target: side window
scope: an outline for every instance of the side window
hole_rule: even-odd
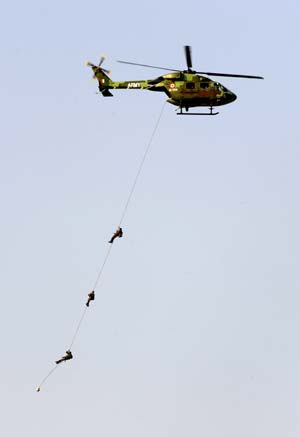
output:
[[[186,85],[186,89],[195,89],[195,83],[193,82],[187,82]]]
[[[203,80],[200,84],[200,87],[203,89],[207,89],[209,86],[209,82],[203,82]]]

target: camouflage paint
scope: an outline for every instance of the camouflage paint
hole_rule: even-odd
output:
[[[233,93],[218,82],[213,81],[207,77],[192,73],[180,72],[169,73],[150,80],[118,81],[112,81],[104,72],[101,68],[90,64],[99,85],[99,91],[105,96],[113,96],[109,90],[115,89],[144,90],[163,92],[168,96],[167,102],[177,106],[186,108],[200,106],[219,106],[228,104],[234,101],[236,97]]]

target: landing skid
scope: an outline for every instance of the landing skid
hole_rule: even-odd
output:
[[[180,112],[176,114],[179,115],[183,115],[187,116],[192,115],[210,116],[218,115],[219,113],[219,112],[203,113],[190,113],[184,112],[186,113]]]
[[[180,110],[180,112],[177,112],[177,115],[183,115],[187,116],[188,115],[197,115],[212,116],[217,115],[220,113],[218,112],[213,112],[213,107],[210,107],[210,112],[202,113],[198,113],[188,112],[188,109],[190,108],[185,108],[186,110],[186,112],[182,112],[183,107],[181,107],[176,111]]]

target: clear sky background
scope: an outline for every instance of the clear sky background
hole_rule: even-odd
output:
[[[11,1],[1,7],[1,153],[0,170],[1,216],[1,353],[0,432],[7,437],[99,436],[112,437],[260,437],[300,437],[299,261],[300,257],[299,208],[299,1],[241,1],[140,2]],[[239,96],[236,102],[222,108],[218,117],[177,117],[174,106],[167,105],[124,222],[124,238],[116,241],[96,294],[73,349],[74,360],[59,367],[38,395],[35,388],[68,346],[106,252],[109,238],[118,224],[130,187],[166,96],[145,91],[115,91],[113,99],[96,95],[97,86],[83,60],[97,62],[102,53],[109,55],[103,66],[112,70],[113,80],[154,79],[161,71],[116,64],[117,59],[185,69],[183,45],[191,44],[194,69],[265,76],[264,81],[223,78],[221,82]]]

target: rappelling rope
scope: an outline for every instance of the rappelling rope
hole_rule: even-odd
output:
[[[166,102],[164,102],[160,113],[150,138],[141,161],[139,168],[137,172],[130,191],[122,213],[121,218],[119,222],[120,227],[125,217],[132,197],[142,170],[149,151],[152,144],[152,142],[158,128],[160,121],[162,117]]]
[[[119,221],[119,227],[121,227],[125,217],[128,210],[129,205],[133,195],[139,178],[141,173],[148,154],[150,150],[152,143],[162,117],[166,102],[164,102],[158,118],[155,125],[145,150],[140,164],[138,170],[134,179],[128,196]],[[106,256],[100,269],[96,280],[94,284],[93,290],[95,290],[98,285],[103,271],[106,263],[108,259],[113,245],[111,245],[108,250]]]
[[[57,369],[58,365],[55,365],[55,367],[51,369],[51,370],[43,379],[36,389],[37,392],[40,392],[42,385],[44,385],[44,384],[49,377],[53,374],[56,369]]]
[[[68,349],[71,350],[71,349],[74,344],[76,338],[79,331],[84,318],[86,314],[88,308],[86,306],[78,323],[74,334],[72,340]]]
[[[99,282],[104,269],[106,263],[108,259],[113,246],[113,244],[110,244],[103,262],[99,270],[96,281],[95,282],[93,288],[93,290],[95,290]]]
[[[152,144],[155,135],[161,120],[166,103],[164,102],[158,118],[155,125],[145,150],[140,164],[138,170],[134,179],[128,196],[119,221],[119,227],[121,226],[127,213],[129,205],[135,190],[136,186]],[[97,288],[106,264],[114,244],[110,244],[100,268],[94,285],[93,290]],[[70,351],[78,335],[83,321],[87,313],[87,306],[86,306],[77,325],[69,347]],[[36,390],[39,392],[46,381],[52,374],[58,366],[57,364],[44,378],[39,385]]]

